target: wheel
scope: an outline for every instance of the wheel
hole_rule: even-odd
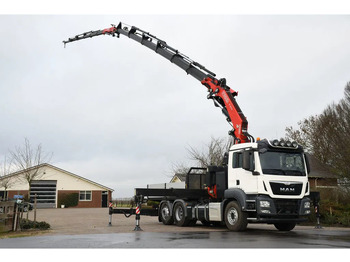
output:
[[[190,223],[190,220],[185,218],[185,207],[183,203],[181,202],[177,202],[174,207],[173,216],[174,214],[174,220],[176,225],[181,227],[186,226]]]
[[[160,218],[163,224],[165,225],[169,225],[174,224],[174,220],[172,215],[170,214],[170,210],[169,203],[165,202],[161,205],[160,212]]]
[[[228,203],[225,209],[225,216],[224,218],[226,226],[230,231],[243,231],[246,229],[248,221],[247,220],[247,213],[242,211],[240,205],[235,201],[233,201]]]
[[[275,223],[274,225],[276,229],[278,229],[280,231],[291,231],[296,225],[296,223]]]

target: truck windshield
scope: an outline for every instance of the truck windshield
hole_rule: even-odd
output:
[[[263,174],[277,175],[298,176],[304,176],[306,175],[304,162],[302,153],[292,153],[280,152],[268,151],[260,154],[260,160]]]

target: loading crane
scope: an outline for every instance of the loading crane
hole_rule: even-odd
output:
[[[119,38],[121,34],[135,41],[157,53],[182,69],[189,75],[200,81],[208,90],[207,98],[213,100],[215,106],[221,108],[223,114],[225,115],[228,122],[233,128],[228,132],[234,139],[234,144],[250,142],[254,142],[254,138],[248,133],[248,121],[237,103],[235,97],[239,94],[227,85],[225,78],[217,79],[216,74],[209,70],[199,63],[194,61],[187,56],[181,53],[176,49],[170,46],[164,41],[149,33],[134,26],[127,25],[120,22],[117,26],[113,25],[109,28],[101,30],[91,31],[77,35],[63,42],[65,45],[72,42],[103,35],[106,35]]]

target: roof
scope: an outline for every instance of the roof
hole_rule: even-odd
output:
[[[334,178],[334,179],[338,178],[338,175],[331,171],[329,167],[328,167],[315,157],[313,155],[309,154],[307,154],[309,160],[310,166],[310,170],[309,177],[312,178]]]
[[[82,180],[89,183],[94,185],[105,189],[108,191],[114,191],[114,190],[105,186],[100,184],[93,181],[80,176],[65,170],[52,165],[47,163],[44,163],[37,166],[32,167],[27,169],[18,171],[2,177],[1,176],[0,180],[5,178],[15,176],[20,174],[24,172],[24,171],[28,171],[32,169],[40,168],[45,167],[49,167],[58,171]]]
[[[172,182],[175,178],[176,176],[181,182],[185,182],[186,180],[186,174],[175,174],[171,180]]]

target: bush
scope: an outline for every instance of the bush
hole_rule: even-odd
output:
[[[22,219],[20,222],[20,226],[22,230],[35,229],[46,230],[50,228],[50,224],[47,224],[49,223],[43,221],[41,222],[36,221],[36,222],[26,219]]]
[[[320,205],[320,216],[321,214],[320,221],[321,225],[328,226],[341,226],[350,227],[350,203],[349,205],[350,196],[349,194],[345,194],[338,189],[320,189],[321,196]],[[309,217],[314,221],[315,217],[311,216]]]
[[[69,193],[67,194],[63,194],[59,196],[58,202],[58,206],[65,205],[65,207],[74,207],[78,205],[79,199],[79,193]]]

